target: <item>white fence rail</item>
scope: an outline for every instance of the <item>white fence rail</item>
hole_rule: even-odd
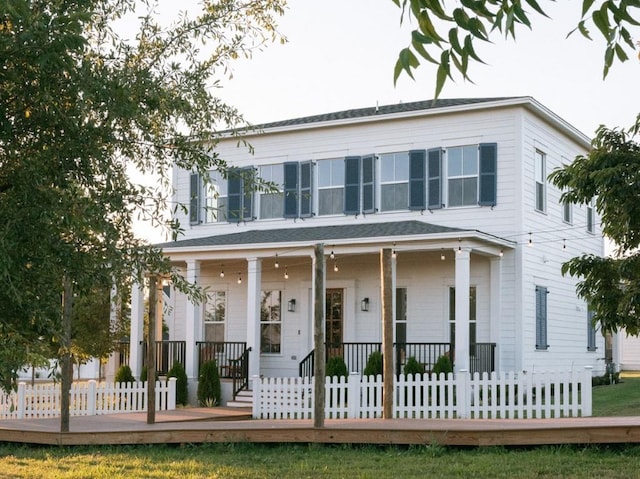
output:
[[[120,383],[101,383],[92,380],[82,383],[73,383],[70,392],[70,416],[86,416],[110,414],[124,412],[139,412],[146,411],[147,403],[147,391],[146,382]],[[7,394],[0,393],[0,419],[16,419],[58,417],[60,413],[61,388],[59,383],[36,384],[32,386],[25,383],[19,383],[17,391]],[[175,410],[176,386],[176,378],[169,378],[168,382],[156,381],[155,402],[157,410]]]
[[[592,416],[592,404],[591,367],[585,367],[584,371],[536,373],[469,374],[465,372],[440,376],[426,374],[413,377],[397,376],[394,380],[393,418],[498,418],[502,419],[547,418]],[[254,377],[253,382],[254,400],[252,417],[260,419],[309,419],[313,417],[314,402],[313,379],[305,378],[262,378]],[[362,376],[356,373],[346,377],[325,378],[325,417],[329,419],[346,418],[369,418],[382,417],[382,396],[383,382],[381,377]]]

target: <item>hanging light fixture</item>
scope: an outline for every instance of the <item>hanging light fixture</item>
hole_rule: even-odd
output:
[[[333,270],[334,272],[338,272],[339,270],[338,265],[336,260],[334,263]]]
[[[461,240],[459,237],[459,246],[457,252],[457,254],[461,254],[462,253],[461,244]]]
[[[533,247],[532,237],[532,233],[530,231],[529,234],[528,247]]]
[[[396,242],[394,242],[393,245],[392,255],[392,259],[396,259],[397,257],[396,248],[395,250],[396,244]]]
[[[242,284],[242,277],[240,272],[238,273],[237,284]]]
[[[566,239],[563,239],[563,248],[561,249],[566,250]]]
[[[284,279],[288,279],[289,277],[288,273],[288,269],[285,265],[284,278]]]
[[[504,254],[503,249],[501,249],[499,255],[501,258],[502,258]]]
[[[275,262],[274,266],[276,270],[277,269],[279,268],[279,264],[278,255],[276,252],[275,258]]]
[[[220,275],[219,273],[220,278],[224,278],[225,275],[224,270],[224,266],[223,264],[221,268]]]
[[[445,261],[446,257],[445,258],[444,248],[441,248],[441,253],[440,257],[441,261]]]
[[[330,255],[330,259],[333,259],[331,260],[335,259],[335,255],[333,250],[332,248]]]

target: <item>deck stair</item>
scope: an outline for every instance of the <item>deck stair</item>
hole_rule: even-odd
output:
[[[230,408],[253,408],[253,391],[245,389],[239,392],[233,400],[228,402],[226,406]]]

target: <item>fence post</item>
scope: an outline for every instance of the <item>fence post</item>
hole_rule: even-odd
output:
[[[166,405],[166,410],[176,410],[176,401],[177,377],[170,377],[168,380],[168,387]]]
[[[347,388],[348,392],[347,399],[347,403],[348,409],[347,414],[349,419],[356,419],[360,418],[360,402],[361,404],[360,396],[361,378],[359,372],[351,372],[348,377],[348,384]]]
[[[18,386],[17,397],[17,413],[18,419],[24,419],[26,404],[26,383],[20,382]]]
[[[88,380],[87,397],[86,399],[87,403],[87,415],[91,416],[96,415],[96,380]]]
[[[470,383],[470,375],[467,369],[461,369],[455,375],[455,379],[454,383],[456,388],[455,396],[456,404],[456,414],[458,418],[464,419],[470,417],[469,409]]]
[[[255,420],[260,418],[260,414],[261,388],[261,379],[259,375],[253,375],[252,378],[253,402],[252,409],[252,416]]]
[[[587,365],[584,372],[583,377],[581,391],[582,389],[582,401],[583,405],[582,410],[582,416],[590,417],[592,414],[592,367],[593,366]]]

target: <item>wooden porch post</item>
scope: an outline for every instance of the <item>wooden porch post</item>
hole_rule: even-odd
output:
[[[323,244],[316,244],[314,250],[314,333],[314,427],[319,428],[324,427],[325,403],[325,377],[326,373],[325,356],[325,328],[324,324],[325,316],[325,267],[324,248]]]
[[[155,379],[156,365],[156,338],[155,333],[156,329],[157,299],[157,295],[158,281],[156,276],[152,275],[149,279],[149,306],[147,344],[147,378],[139,378],[143,381],[146,380],[147,384],[147,424],[155,424],[155,387],[156,383]]]
[[[382,342],[383,364],[383,419],[391,419],[393,416],[393,392],[394,382],[393,359],[393,297],[392,264],[392,250],[388,248],[383,248],[380,255],[381,275],[381,294],[382,316]]]

